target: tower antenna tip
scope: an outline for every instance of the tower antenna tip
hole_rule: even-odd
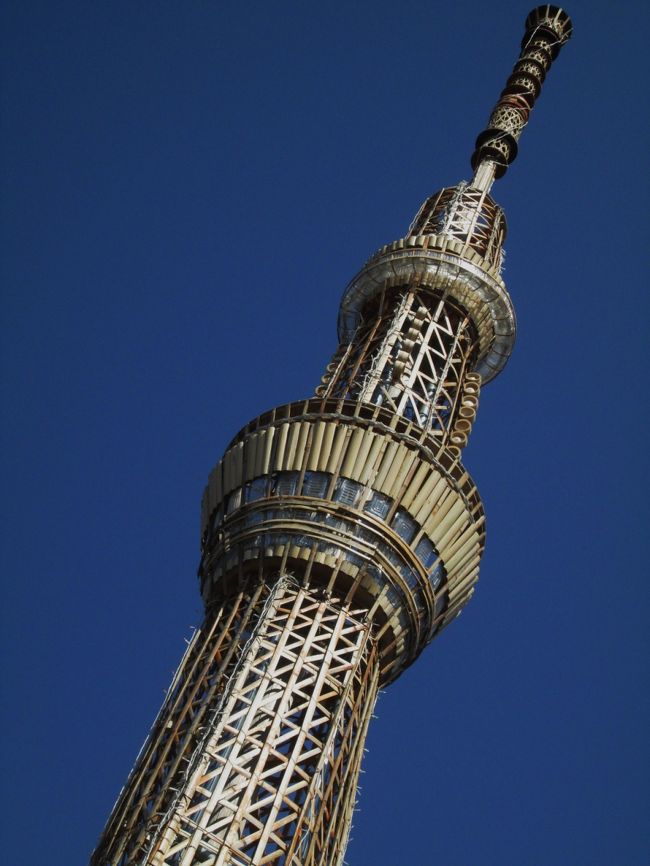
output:
[[[558,42],[553,53],[554,60],[560,48],[571,38],[573,27],[571,19],[566,11],[557,6],[547,4],[536,7],[528,14],[525,24],[526,33],[522,41],[522,48],[526,46],[527,41],[538,28],[543,28],[555,36]]]
[[[473,186],[488,192],[494,179],[501,177],[516,157],[519,137],[528,121],[532,109],[540,93],[547,73],[565,43],[570,39],[572,32],[572,23],[567,13],[559,7],[547,4],[535,8],[527,15],[520,55],[492,113],[485,130],[478,136],[471,162],[474,170]]]

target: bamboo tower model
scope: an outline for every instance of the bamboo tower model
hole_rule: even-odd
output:
[[[491,187],[516,157],[517,143],[550,66],[571,33],[571,21],[562,9],[546,5],[532,11],[526,21],[521,53],[473,153],[473,179],[435,193],[424,202],[405,237],[378,250],[347,287],[339,310],[339,346],[312,398],[278,407],[256,418],[238,433],[209,477],[202,508],[202,556],[199,573],[206,618],[188,646],[157,719],[114,808],[91,861],[92,866],[334,866],[343,862],[367,728],[379,687],[391,683],[460,612],[473,593],[484,543],[484,512],[478,492],[460,460],[477,410],[480,388],[504,369],[515,339],[515,310],[500,275],[506,226],[503,212],[490,196]]]

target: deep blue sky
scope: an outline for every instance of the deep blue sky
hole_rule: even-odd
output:
[[[5,487],[3,566],[3,860],[13,866],[84,864],[152,721],[201,608],[196,581],[199,500],[207,474],[236,430],[266,407],[310,395],[335,344],[336,307],[346,282],[375,248],[402,235],[422,200],[435,189],[468,177],[471,149],[517,55],[528,3],[504,2],[166,2],[14,2],[3,7],[2,112],[3,471]],[[466,463],[478,483],[488,513],[488,541],[478,593],[465,613],[380,700],[373,726],[348,861],[353,866],[637,866],[648,863],[648,699],[647,318],[647,96],[648,17],[646,3],[571,0],[575,35],[553,68],[521,144],[519,158],[493,192],[509,217],[506,278],[519,318],[518,346],[505,373],[485,390]]]

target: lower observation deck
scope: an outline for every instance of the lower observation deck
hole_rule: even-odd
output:
[[[257,418],[239,433],[211,474],[203,504],[203,532],[204,552],[200,570],[203,597],[207,608],[252,581],[272,581],[282,574],[293,574],[303,586],[345,599],[348,604],[369,610],[379,651],[382,684],[392,681],[411,663],[436,634],[456,616],[472,594],[484,541],[484,513],[477,489],[452,448],[442,446],[430,433],[381,407],[358,403],[314,399],[282,406]]]

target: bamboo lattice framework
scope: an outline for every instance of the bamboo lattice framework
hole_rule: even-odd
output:
[[[465,374],[471,372],[477,346],[473,325],[466,313],[448,300],[415,287],[406,286],[397,290],[383,291],[363,312],[361,321],[351,341],[341,344],[316,391],[317,395],[327,399],[335,398],[381,405],[439,436],[443,443],[449,438],[461,407],[462,387]]]
[[[259,582],[252,594],[240,592],[218,608],[194,635],[140,759],[116,805],[112,820],[91,862],[125,864],[143,862],[158,866],[285,864],[300,866],[339,862],[351,818],[366,731],[378,689],[378,664],[366,611],[355,611],[344,603],[298,586],[294,579],[280,578],[271,589]]]
[[[461,251],[463,256],[474,250],[484,261],[488,267],[500,273],[504,256],[503,245],[507,232],[507,225],[504,212],[484,190],[474,188],[466,182],[462,182],[454,187],[445,188],[437,192],[423,203],[409,229],[408,236],[438,235],[461,241],[463,245]]]
[[[516,155],[517,142],[551,63],[572,32],[569,18],[560,8],[546,5],[528,15],[521,54],[473,155],[473,180],[440,190],[424,202],[405,237],[379,249],[343,292],[339,316],[339,346],[312,398],[279,406],[255,418],[237,434],[210,475],[202,502],[200,584],[207,615],[188,646],[154,726],[118,799],[90,863],[99,866],[341,866],[353,811],[366,731],[379,688],[393,682],[461,611],[473,594],[485,541],[485,516],[477,489],[460,460],[476,415],[480,389],[503,369],[513,348],[516,328],[513,306],[501,276],[506,219],[488,192]]]

